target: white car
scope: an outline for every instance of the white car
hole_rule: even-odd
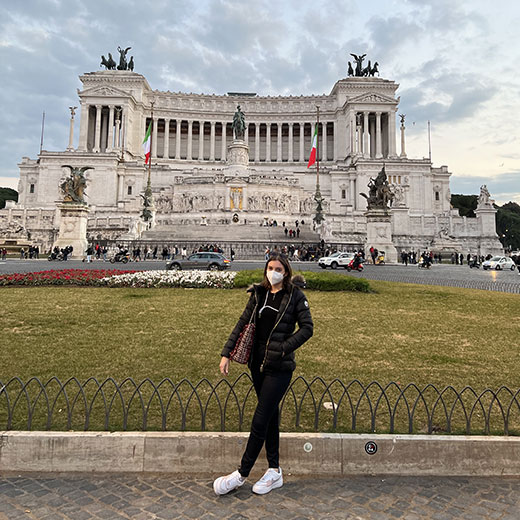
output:
[[[484,270],[490,269],[501,270],[506,269],[515,270],[516,266],[512,259],[508,257],[504,256],[495,256],[490,259],[483,262],[482,266]]]
[[[346,268],[354,256],[354,253],[348,252],[336,252],[329,256],[320,258],[318,261],[318,265],[324,269],[331,267],[332,269],[336,269],[340,267]]]

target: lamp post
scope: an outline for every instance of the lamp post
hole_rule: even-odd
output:
[[[315,192],[314,199],[316,203],[316,212],[315,216],[313,220],[317,226],[321,225],[324,219],[323,212],[323,198],[320,191],[319,176],[319,106],[316,106],[317,110],[316,145],[316,163],[317,167],[316,174],[316,187]]]
[[[153,100],[151,103],[151,117],[150,148],[150,155],[148,165],[148,172],[147,185],[144,193],[143,202],[143,210],[141,215],[143,219],[148,225],[150,227],[152,226],[154,205],[153,202],[153,196],[151,184],[151,164],[152,160],[153,140],[154,119],[153,118],[153,108],[155,103]]]

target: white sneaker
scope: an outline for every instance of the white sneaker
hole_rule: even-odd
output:
[[[282,472],[281,468],[275,469],[270,467],[265,473],[261,479],[254,484],[252,491],[257,494],[264,494],[268,493],[273,489],[282,487],[283,483],[283,479]]]
[[[228,475],[220,477],[215,480],[213,484],[213,489],[217,495],[223,495],[243,485],[246,479],[241,476],[240,472],[237,470],[232,473]]]

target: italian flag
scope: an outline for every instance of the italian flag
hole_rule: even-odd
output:
[[[149,126],[146,133],[143,143],[143,148],[145,156],[145,164],[147,164],[150,159],[151,142],[151,138],[152,122],[150,122]]]
[[[316,125],[314,136],[313,135],[312,147],[311,151],[307,168],[311,167],[316,161],[317,144],[318,132],[318,125]]]

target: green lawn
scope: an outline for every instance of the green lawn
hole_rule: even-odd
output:
[[[182,289],[130,289],[49,287],[29,288],[1,288],[2,302],[0,316],[2,346],[0,350],[0,381],[4,383],[14,376],[26,381],[35,376],[45,382],[54,375],[63,381],[76,376],[81,382],[92,376],[101,381],[110,376],[120,382],[129,377],[138,382],[148,378],[157,383],[166,377],[178,382],[186,377],[194,383],[206,378],[214,385],[221,379],[218,369],[221,349],[247,300],[246,290]],[[338,378],[346,382],[356,379],[365,384],[375,380],[384,385],[394,381],[402,387],[415,382],[421,389],[430,382],[441,389],[450,384],[459,390],[469,385],[479,392],[487,388],[498,389],[502,384],[517,390],[520,386],[519,340],[520,334],[520,297],[512,294],[384,282],[370,282],[376,293],[307,291],[315,326],[315,336],[298,351],[296,376],[303,376],[309,381],[319,375],[328,383]],[[161,424],[161,407],[150,385],[143,386],[144,405],[135,398],[128,410],[128,423],[116,417],[121,408],[116,395],[108,425],[103,422],[106,409],[98,397],[92,412],[90,429],[140,429],[146,400],[152,399],[148,429],[220,429],[223,416],[221,406],[227,394],[227,387],[219,386],[221,404],[217,402],[209,386],[204,382],[198,393],[204,398],[202,405],[196,402],[188,385],[182,387],[186,425],[180,422],[175,398],[165,424]],[[76,405],[72,424],[68,425],[63,418],[68,405],[57,388],[53,394],[58,396],[53,414],[52,429],[82,429],[85,415],[80,398]],[[331,412],[321,412],[318,428],[322,431],[352,431],[346,400],[338,416],[338,426],[333,428]],[[242,427],[233,405],[224,413],[227,429],[247,428],[255,399],[251,396],[245,401]],[[306,393],[299,430],[312,430],[316,403]],[[370,406],[362,400],[355,431],[370,431]],[[22,400],[17,406],[11,428],[26,429],[27,404]],[[46,405],[40,397],[34,412],[33,429],[45,429]],[[284,411],[283,428],[295,430],[296,411],[288,406]],[[426,431],[426,417],[424,410],[418,410],[413,431]],[[520,412],[515,405],[510,423],[510,433],[520,429]],[[464,415],[459,409],[451,431],[463,432],[465,426]],[[406,432],[408,427],[406,409],[396,420],[397,431]],[[388,431],[388,415],[378,412],[377,431]],[[0,430],[5,422],[5,396],[0,395]],[[495,415],[490,428],[500,433],[505,422]],[[229,379],[232,383],[245,369],[233,364]],[[208,404],[206,425],[200,424],[201,406]],[[343,389],[337,384],[329,400],[338,401]],[[135,389],[129,383],[123,393],[127,404]],[[472,419],[472,431],[484,414],[476,409]],[[248,386],[245,380],[237,386],[242,399]],[[172,389],[166,384],[160,393],[167,401]],[[446,426],[446,420],[436,415],[441,432]],[[430,405],[438,397],[434,392],[428,392]],[[377,399],[377,388],[370,389],[371,399]],[[298,384],[300,398],[305,393],[305,385]],[[69,405],[74,395],[73,388],[68,387]],[[97,387],[91,385],[87,393],[91,398]],[[399,391],[396,387],[388,393],[397,398]],[[9,397],[13,400],[15,385],[11,385]],[[31,399],[40,391],[33,385]],[[113,394],[111,385],[106,385],[107,395]],[[472,396],[466,395],[463,402],[469,403]],[[318,382],[314,390],[323,389]]]
[[[74,376],[84,378],[89,376],[159,380],[163,377],[218,380],[219,353],[247,300],[245,290],[58,288],[2,288],[0,315],[2,346],[0,350],[0,377],[3,381],[15,375],[24,379],[34,376],[44,379],[54,376],[64,379]],[[485,387],[520,386],[520,364],[517,359],[520,343],[520,298],[516,295],[472,290],[380,282],[370,282],[378,293],[307,292],[315,324],[315,336],[297,352],[297,376],[368,380],[408,383]],[[234,365],[231,375],[237,375],[243,367]]]

